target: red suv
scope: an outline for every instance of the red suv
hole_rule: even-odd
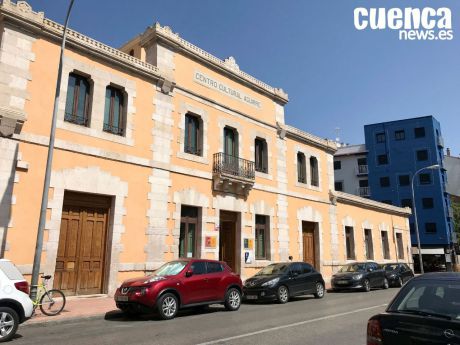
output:
[[[238,310],[241,304],[242,282],[239,276],[232,272],[230,268],[223,262],[211,260],[193,259],[181,259],[164,264],[151,275],[124,281],[117,290],[114,297],[117,307],[126,313],[133,314],[144,311],[149,312],[156,309],[163,319],[173,319],[180,308],[220,303],[225,305],[226,309],[232,311]]]

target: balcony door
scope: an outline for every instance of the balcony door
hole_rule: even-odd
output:
[[[236,130],[232,128],[228,127],[224,127],[224,153],[227,155],[237,157],[238,155],[238,134]]]
[[[224,161],[226,170],[230,172],[235,175],[239,175],[238,156],[238,134],[236,130],[229,127],[224,127]]]

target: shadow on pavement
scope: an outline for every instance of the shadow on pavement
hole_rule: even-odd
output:
[[[143,321],[163,321],[158,314],[159,313],[154,312],[146,314],[138,313],[140,314],[127,314],[117,309],[110,311],[105,314],[104,319],[108,321],[130,322]],[[181,309],[178,313],[175,318],[180,318],[185,316],[205,314],[210,314],[218,312],[225,312],[225,308],[222,306],[213,306],[204,306],[196,307]]]

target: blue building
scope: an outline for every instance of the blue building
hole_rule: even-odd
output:
[[[449,198],[446,190],[447,176],[444,167],[443,140],[439,122],[432,116],[425,116],[416,118],[365,125],[365,141],[368,152],[368,174],[370,195],[371,199],[402,207],[412,207],[413,203],[411,186],[412,178],[415,172],[422,168],[437,164],[442,168],[438,169],[426,169],[417,174],[414,181],[415,201],[417,213],[418,226],[425,270],[437,270],[451,267],[451,262],[454,257],[453,245],[456,241]],[[415,250],[417,244],[413,214],[410,221],[412,245]],[[418,258],[414,255],[414,265],[418,270]]]

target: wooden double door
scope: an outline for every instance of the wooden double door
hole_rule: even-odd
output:
[[[79,193],[66,193],[64,199],[54,280],[54,287],[63,291],[68,295],[81,295],[102,293],[104,288],[104,276],[106,261],[107,232],[108,218],[110,207],[110,198],[106,197]]]
[[[316,267],[316,259],[315,236],[315,230],[317,223],[313,222],[302,221],[302,229],[303,257],[303,261],[308,263],[315,267]]]

